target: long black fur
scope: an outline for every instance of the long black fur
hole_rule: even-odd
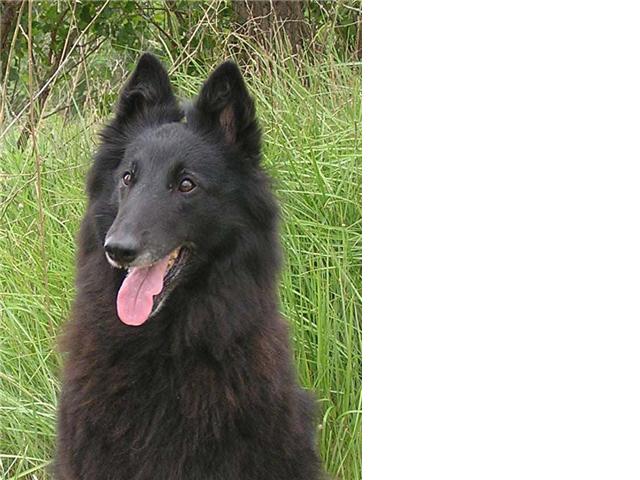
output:
[[[260,166],[260,133],[253,104],[235,64],[225,63],[211,75],[184,120],[184,114],[174,98],[166,71],[154,56],[144,54],[123,90],[114,119],[106,126],[87,181],[88,203],[78,239],[75,303],[60,346],[66,353],[58,415],[56,456],[53,469],[57,480],[289,480],[321,478],[321,468],[315,449],[314,401],[297,384],[288,341],[288,329],[278,313],[277,279],[280,263],[277,205],[271,193],[269,181]],[[138,328],[123,324],[116,315],[116,295],[125,275],[107,262],[102,244],[120,209],[118,172],[132,144],[151,149],[155,143],[168,150],[174,148],[205,161],[212,155],[208,181],[215,182],[215,195],[197,197],[199,203],[181,211],[157,204],[166,231],[184,229],[194,250],[189,271],[170,294],[159,312]]]

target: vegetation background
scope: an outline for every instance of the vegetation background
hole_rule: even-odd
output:
[[[232,2],[156,1],[122,2],[109,0],[85,2],[67,0],[39,2],[1,0],[0,5],[0,479],[45,479],[54,447],[56,402],[61,355],[56,351],[56,337],[73,300],[74,237],[84,206],[84,179],[101,125],[109,116],[122,84],[141,51],[153,51],[165,61],[179,96],[191,98],[212,69],[225,58],[237,61],[256,100],[265,138],[265,166],[276,180],[277,193],[283,205],[282,239],[287,260],[281,282],[282,313],[291,323],[295,358],[303,385],[316,391],[319,409],[318,434],[322,457],[332,477],[351,480],[361,477],[361,4],[357,1],[323,2],[299,1]]]

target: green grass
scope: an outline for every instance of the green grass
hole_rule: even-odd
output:
[[[283,206],[282,237],[286,260],[281,282],[282,311],[292,325],[292,339],[301,383],[316,392],[321,414],[318,420],[320,450],[326,466],[332,477],[349,480],[361,477],[361,94],[360,65],[332,63],[304,67],[297,72],[285,63],[247,80],[256,99],[265,137],[265,166],[276,180],[276,189]],[[16,126],[0,143],[0,479],[48,479],[46,468],[52,457],[55,433],[55,417],[61,359],[56,350],[56,336],[68,315],[73,295],[74,238],[84,207],[84,177],[97,139],[96,133],[104,119],[95,112],[86,112],[66,121],[54,115],[40,125],[36,143],[42,163],[41,194],[37,195],[36,160],[29,147],[23,153],[14,147],[19,130]],[[179,92],[186,96],[195,93],[206,72],[196,79],[176,72]]]

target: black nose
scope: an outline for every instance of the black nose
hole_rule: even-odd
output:
[[[138,257],[140,249],[138,243],[131,237],[126,237],[118,238],[108,237],[105,242],[104,248],[109,257],[115,262],[119,264],[127,264],[133,262]]]

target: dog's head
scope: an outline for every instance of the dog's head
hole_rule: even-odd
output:
[[[143,54],[120,96],[115,119],[102,135],[104,141],[102,153],[98,155],[89,183],[89,195],[103,200],[104,204],[96,213],[98,237],[102,242],[106,259],[112,266],[127,271],[117,296],[117,314],[125,324],[140,325],[159,310],[172,291],[202,269],[203,265],[232,248],[244,232],[272,226],[275,214],[264,176],[260,168],[260,131],[256,120],[254,105],[237,66],[229,61],[220,65],[203,84],[197,98],[188,109],[185,120],[172,92],[168,75],[161,63],[150,54]]]

